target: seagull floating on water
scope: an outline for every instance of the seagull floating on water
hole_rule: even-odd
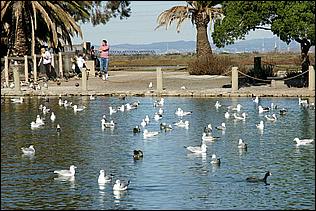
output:
[[[91,94],[89,98],[91,100],[95,100],[96,99],[94,95]]]
[[[157,131],[148,131],[146,128],[143,132],[143,137],[146,138],[152,137],[157,135],[160,133]]]
[[[210,122],[206,127],[205,126],[203,131],[205,131],[203,132],[208,134],[212,133],[212,126]]]
[[[25,98],[21,97],[19,98],[15,98],[11,99],[11,102],[14,103],[23,103],[24,99]]]
[[[262,121],[261,120],[259,124],[256,124],[256,127],[261,130],[265,129],[264,128],[264,122]]]
[[[273,122],[277,120],[276,114],[272,114],[271,116],[269,115],[265,115],[265,117],[268,121],[272,121]]]
[[[223,121],[223,123],[220,124],[222,125],[215,127],[217,130],[226,130],[226,125]]]
[[[243,112],[241,116],[238,116],[235,112],[233,115],[236,120],[245,120],[246,118],[246,114],[244,113]]]
[[[242,141],[244,140],[240,139],[239,140],[238,147],[239,149],[243,149],[247,150],[247,144]]]
[[[50,118],[52,122],[54,122],[56,118],[56,117],[54,113],[55,112],[52,112]]]
[[[70,177],[75,175],[75,170],[77,167],[73,165],[71,165],[69,169],[70,170],[55,170],[54,173],[56,173],[60,176]]]
[[[146,121],[144,120],[146,119],[142,119],[141,126],[144,127],[147,125]]]
[[[215,154],[213,154],[212,157],[211,164],[218,165],[220,165],[221,162],[219,157],[218,159]]]
[[[220,108],[222,105],[218,102],[220,101],[216,101],[215,105],[216,109]]]
[[[113,190],[116,191],[122,191],[127,190],[128,187],[130,183],[130,180],[126,181],[128,182],[121,181],[118,179],[117,178],[115,185],[114,183]]]
[[[268,107],[263,107],[260,105],[259,104],[258,109],[259,113],[267,112],[271,109]]]
[[[293,141],[297,142],[296,143],[296,145],[305,145],[310,144],[315,140],[313,139],[300,139],[296,137]]]
[[[115,126],[115,124],[113,120],[109,121],[111,122],[105,122],[107,121],[103,118],[101,121],[101,124],[102,128],[114,128]]]
[[[98,183],[100,184],[104,184],[110,182],[112,180],[112,176],[106,175],[104,170],[100,170],[100,173],[98,179]]]
[[[87,107],[84,106],[73,105],[74,112],[82,111]]]
[[[56,130],[58,133],[62,131],[61,130],[59,123],[58,125],[57,123]]]
[[[109,112],[111,116],[113,113],[117,113],[117,110],[115,109],[111,106],[109,106]]]
[[[22,147],[21,149],[23,153],[23,154],[28,155],[34,155],[35,153],[35,149],[33,145],[28,146],[30,147]]]
[[[187,150],[193,153],[206,153],[207,149],[207,145],[203,142],[202,142],[201,146],[187,146],[189,147],[184,146]]]
[[[183,120],[180,120],[180,121],[173,124],[179,127],[183,127],[188,128],[189,126],[189,121],[187,120],[183,122]]]
[[[211,134],[207,133],[204,132],[202,136],[202,140],[205,141],[215,141],[213,140],[217,139],[221,137],[213,137]]]
[[[225,116],[226,119],[229,119],[230,115],[229,112],[226,112],[224,116]]]

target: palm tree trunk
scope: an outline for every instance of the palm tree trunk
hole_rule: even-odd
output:
[[[210,43],[209,44],[207,29],[209,21],[210,21],[209,16],[202,13],[196,14],[195,21],[197,33],[197,44],[196,49],[197,57],[199,57],[212,54],[212,51]]]
[[[28,48],[27,43],[27,41],[25,33],[23,26],[23,21],[18,21],[15,33],[15,40],[13,50],[13,55],[18,56],[22,56],[27,55]],[[20,15],[19,20],[23,20],[22,17],[22,13],[21,16]]]

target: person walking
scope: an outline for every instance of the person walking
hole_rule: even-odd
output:
[[[101,45],[99,49],[100,55],[100,72],[102,75],[102,80],[108,80],[108,73],[109,55],[109,46],[107,42],[107,40],[102,40],[102,41]]]

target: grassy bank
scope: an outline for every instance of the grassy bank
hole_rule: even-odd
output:
[[[187,66],[189,63],[194,61],[195,57],[194,55],[133,55],[129,56],[125,55],[112,55],[110,59],[110,68],[113,70],[117,69],[122,70],[132,70],[138,67],[165,66]],[[276,53],[252,53],[230,54],[218,54],[219,57],[223,57],[228,58],[232,65],[239,67],[241,69],[246,69],[253,66],[254,62],[254,57],[261,57],[261,61],[262,65],[269,64],[274,65],[274,71],[283,70],[287,70],[291,71],[300,69],[300,57],[299,53]],[[309,54],[310,60],[312,65],[315,65],[315,53],[311,53],[313,54]]]

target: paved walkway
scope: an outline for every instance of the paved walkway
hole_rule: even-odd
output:
[[[253,94],[263,97],[315,97],[315,91],[304,88],[289,88],[286,86],[279,88],[273,88],[269,85],[260,86],[242,87],[237,92],[232,92],[231,88],[221,88],[225,85],[231,85],[231,78],[228,76],[194,76],[190,75],[186,72],[172,71],[163,71],[163,91],[158,93],[156,88],[157,80],[156,78],[157,74],[155,71],[109,71],[109,80],[104,81],[97,77],[90,77],[87,81],[87,89],[86,91],[82,89],[82,79],[76,79],[72,78],[67,81],[63,79],[59,81],[62,83],[58,86],[56,82],[48,81],[48,88],[44,88],[41,80],[38,85],[42,86],[41,90],[37,90],[31,89],[27,86],[21,86],[22,91],[18,93],[13,89],[9,88],[1,88],[1,96],[36,95],[46,95],[50,96],[67,95],[92,95],[117,96],[121,95],[134,96],[169,96],[192,97],[248,97]],[[147,87],[151,81],[154,86],[151,88]],[[75,86],[77,82],[80,86]]]

